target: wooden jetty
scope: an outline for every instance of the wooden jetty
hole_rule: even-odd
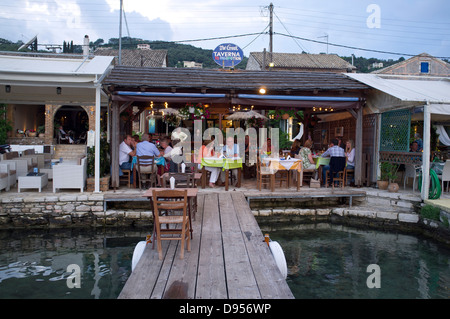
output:
[[[256,221],[244,196],[241,192],[221,192],[221,193],[198,194],[198,208],[193,225],[193,235],[190,252],[185,251],[184,259],[179,258],[178,241],[163,241],[164,260],[159,260],[156,246],[152,250],[152,244],[147,245],[141,258],[134,271],[130,276],[118,298],[123,299],[281,299],[290,299],[294,298],[285,280],[278,269]]]

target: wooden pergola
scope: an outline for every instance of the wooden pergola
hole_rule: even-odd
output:
[[[150,102],[168,102],[172,108],[182,107],[187,103],[211,103],[210,111],[218,113],[220,120],[232,105],[253,105],[254,109],[269,110],[287,108],[295,108],[302,109],[306,112],[311,112],[312,108],[331,107],[337,112],[349,112],[356,119],[355,146],[356,152],[355,185],[361,185],[362,139],[362,130],[363,109],[365,102],[365,94],[368,86],[341,74],[322,72],[251,71],[242,71],[164,68],[141,68],[122,66],[116,66],[110,74],[103,80],[103,89],[108,95],[110,100],[112,165],[111,184],[114,188],[119,186],[119,167],[118,152],[121,139],[119,128],[119,114],[131,105],[139,107],[141,111],[148,107]],[[258,93],[262,87],[266,90],[265,94]]]

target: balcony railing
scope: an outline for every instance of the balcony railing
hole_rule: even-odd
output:
[[[422,157],[423,153],[421,152],[397,152],[381,151],[379,152],[380,156],[379,161],[382,162],[388,162],[398,164],[408,164],[421,165],[422,163]]]

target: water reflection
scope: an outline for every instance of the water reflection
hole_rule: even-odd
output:
[[[137,242],[144,239],[148,232],[144,230],[129,229],[123,230],[85,230],[69,229],[67,230],[35,231],[0,231],[0,298],[87,298],[104,299],[117,298],[131,272],[131,262],[133,250]],[[67,270],[69,264],[79,265],[81,272],[81,288],[68,288],[67,281],[70,274]]]
[[[272,240],[277,240],[282,246],[286,256],[289,271],[288,278],[288,283],[296,298],[419,298],[423,299],[436,298],[450,298],[450,250],[432,241],[419,237],[408,235],[370,230],[364,230],[337,225],[328,224],[293,225],[262,226],[264,232],[268,232]],[[379,265],[381,272],[381,288],[375,288],[369,289],[366,282],[371,273],[366,271],[370,263]]]

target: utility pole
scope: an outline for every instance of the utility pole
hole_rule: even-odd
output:
[[[325,36],[317,37],[320,38],[326,38],[327,44],[327,55],[329,51],[328,50],[328,38],[329,38],[328,34],[325,34]]]
[[[274,61],[272,61],[273,45],[273,5],[271,2],[269,6],[270,20],[269,34],[270,36],[269,47],[270,59],[270,63]]]
[[[122,16],[123,0],[120,0],[120,17],[119,34],[119,49],[118,64],[121,65],[121,46],[122,34]]]

